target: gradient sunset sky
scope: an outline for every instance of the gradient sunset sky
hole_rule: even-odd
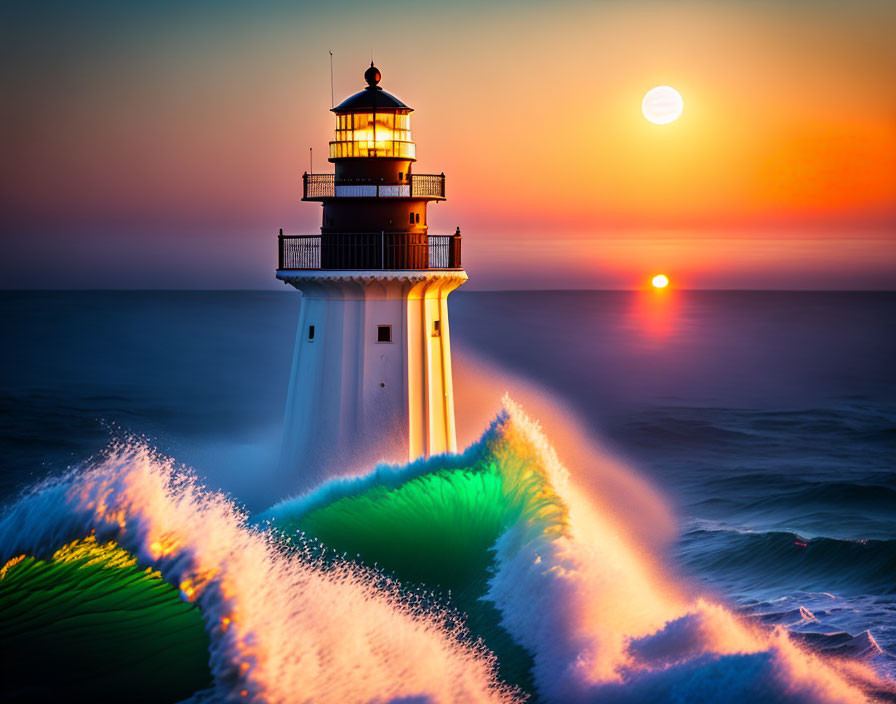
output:
[[[360,89],[371,54],[383,74],[382,86],[411,106],[419,173],[446,172],[448,201],[430,207],[430,233],[461,231],[470,288],[637,288],[662,271],[680,288],[895,289],[896,273],[896,2],[876,2],[474,2],[230,3],[84,3],[4,2],[0,11],[0,155],[0,288],[284,288],[274,277],[277,228],[293,234],[318,232],[321,206],[300,201],[301,178],[313,146],[315,171],[333,171],[325,156],[333,130],[328,49],[334,52],[336,101]],[[639,112],[644,92],[662,83],[675,87],[684,98],[684,115],[671,125],[653,126]]]

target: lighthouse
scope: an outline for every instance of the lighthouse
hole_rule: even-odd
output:
[[[281,452],[281,471],[298,476],[297,489],[311,488],[326,479],[359,473],[378,461],[406,462],[415,458],[456,451],[456,442],[447,296],[468,278],[461,265],[461,237],[459,228],[453,233],[429,234],[426,206],[445,199],[445,175],[416,173],[416,147],[411,135],[410,107],[380,87],[381,73],[372,63],[364,74],[367,86],[332,109],[336,119],[335,139],[329,143],[329,160],[334,166],[334,173],[304,173],[302,200],[322,203],[322,224],[319,235],[280,235],[277,278],[299,290],[302,295],[288,395]]]

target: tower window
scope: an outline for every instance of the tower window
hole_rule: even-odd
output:
[[[392,325],[379,325],[377,328],[377,343],[392,343]]]
[[[410,224],[414,224],[415,222],[415,218],[414,213],[410,213],[409,218],[409,222]]]
[[[433,320],[433,326],[432,337],[441,337],[441,331],[440,320]]]
[[[310,341],[314,340],[315,332],[315,326],[313,325],[309,325],[308,328],[308,340]]]
[[[416,223],[420,224],[420,214],[418,213],[415,214],[415,219]]]
[[[404,172],[399,172],[399,181],[403,181]]]

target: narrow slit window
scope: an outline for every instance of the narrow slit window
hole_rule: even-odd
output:
[[[392,343],[392,325],[379,325],[377,328],[377,342],[382,343]]]
[[[433,320],[433,326],[432,337],[441,337],[441,331],[440,320]]]
[[[409,219],[409,223],[414,225],[415,221],[414,213],[410,213]]]
[[[420,215],[421,214],[417,213],[415,215],[415,220],[418,225],[420,222]]]
[[[315,326],[313,325],[309,325],[308,328],[308,340],[310,341],[314,340],[315,334]]]

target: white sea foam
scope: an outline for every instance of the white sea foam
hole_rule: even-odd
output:
[[[601,457],[593,457],[594,465],[570,475],[537,425],[507,398],[508,421],[503,431],[518,453],[537,462],[568,509],[568,522],[562,534],[556,537],[534,525],[518,524],[501,537],[497,545],[497,569],[488,592],[502,613],[502,625],[535,656],[534,674],[539,693],[553,702],[658,701],[681,702],[865,702],[868,689],[892,691],[892,683],[881,682],[870,669],[854,662],[823,660],[795,645],[783,628],[764,629],[735,617],[726,607],[693,593],[688,584],[662,568],[656,557],[635,542],[617,516],[595,511],[595,503],[575,480],[579,472],[600,471]]]
[[[248,527],[246,518],[222,495],[202,489],[194,480],[138,442],[115,445],[97,465],[35,488],[11,507],[0,521],[0,562],[22,552],[46,557],[62,544],[95,532],[98,540],[114,539],[200,605],[208,625],[216,698],[281,702],[429,701],[434,702],[510,702],[516,695],[496,682],[490,656],[443,626],[437,615],[418,611],[371,572],[344,562],[325,568],[304,552],[287,553],[272,535]],[[763,628],[741,620],[710,597],[696,595],[689,584],[664,567],[654,545],[641,541],[623,511],[602,509],[614,499],[602,493],[601,482],[582,481],[612,460],[593,454],[590,466],[567,471],[541,429],[507,398],[504,412],[485,437],[539,472],[566,510],[559,526],[527,514],[501,536],[495,547],[496,567],[487,594],[500,611],[503,628],[533,656],[536,692],[548,702],[863,702],[867,692],[893,689],[856,661],[821,659],[797,646],[782,628]],[[393,483],[446,464],[444,456],[395,472],[381,468],[375,477],[332,484],[301,500],[302,505],[317,505],[380,482]],[[639,504],[654,507],[652,495]]]
[[[507,688],[497,685],[488,653],[465,643],[430,616],[404,603],[396,592],[376,586],[369,572],[346,563],[324,568],[302,554],[287,555],[270,535],[247,527],[246,518],[222,495],[204,490],[191,478],[140,444],[123,444],[112,448],[98,465],[43,484],[15,503],[0,520],[0,562],[22,552],[46,557],[63,544],[95,531],[98,541],[113,539],[137,556],[142,564],[159,569],[166,580],[180,587],[184,597],[199,602],[211,637],[210,663],[215,682],[214,700],[293,702],[421,701],[432,702],[509,702],[516,699]]]

